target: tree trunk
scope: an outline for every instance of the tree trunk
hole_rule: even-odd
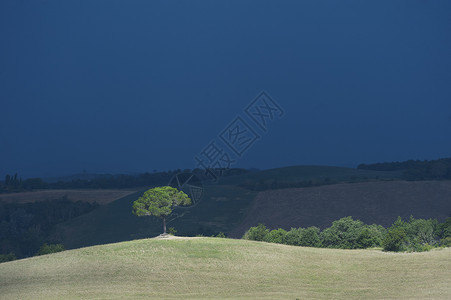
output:
[[[166,234],[166,219],[167,218],[163,217],[163,222],[164,234]]]

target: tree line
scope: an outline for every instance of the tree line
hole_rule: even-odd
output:
[[[149,173],[150,172],[132,175],[125,174],[111,175],[99,175],[98,177],[90,179],[74,179],[67,181],[60,180],[56,182],[47,182],[40,178],[31,178],[23,180],[17,174],[11,175],[7,174],[3,182],[0,181],[0,193],[6,193],[21,192],[46,189],[115,189],[138,188],[152,186],[157,186],[166,185],[176,174],[183,173],[190,173],[194,174],[201,180],[207,180],[211,179],[208,175],[205,170],[199,169],[184,169],[177,169],[168,171]],[[245,169],[235,168],[222,170],[222,176],[230,176],[243,174],[250,171]]]
[[[442,158],[444,159],[432,160],[426,160],[422,161],[418,160],[411,160],[400,162],[393,162],[369,164],[359,164],[358,169],[366,170],[385,171],[402,171],[405,179],[410,180],[434,180],[451,179],[451,158]]]
[[[110,189],[133,188],[154,185],[166,184],[179,170],[174,170],[174,171],[151,173],[145,173],[134,175],[127,175],[123,174],[115,175],[104,175],[97,178],[89,179],[73,179],[69,181],[46,182],[40,178],[30,178],[23,181],[17,174],[13,175],[6,175],[4,181],[0,183],[0,193],[22,192],[27,191],[47,189]]]
[[[451,217],[447,218],[445,222],[440,223],[435,219],[416,219],[411,216],[410,219],[405,221],[398,217],[392,225],[388,228],[376,224],[368,225],[359,220],[355,220],[350,216],[339,219],[333,222],[331,226],[323,230],[314,226],[306,228],[292,228],[288,231],[281,228],[271,230],[262,224],[251,228],[244,234],[243,239],[299,246],[327,248],[348,249],[361,249],[379,247],[386,251],[397,251],[418,252],[427,251],[437,247],[451,247]]]

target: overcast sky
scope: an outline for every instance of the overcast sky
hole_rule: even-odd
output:
[[[196,159],[213,144],[233,160],[233,166],[263,168],[305,164],[352,166],[362,163],[416,159],[433,159],[451,156],[451,1],[360,1],[242,1],[111,1],[35,1],[1,0],[0,6],[0,175],[18,172],[22,177],[62,175],[83,172],[120,173],[197,167]],[[235,129],[243,131],[247,124],[248,137],[234,137],[241,148],[235,153],[223,142]],[[266,113],[266,127],[262,128],[246,112],[247,105],[254,112]],[[280,111],[264,109],[262,99],[255,99],[264,89],[271,98],[264,101],[270,106],[279,105]]]

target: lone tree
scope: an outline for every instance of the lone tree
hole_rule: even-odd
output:
[[[172,213],[172,209],[177,206],[185,206],[191,204],[191,199],[183,191],[179,191],[175,188],[168,186],[161,187],[157,187],[146,191],[138,200],[134,201],[133,206],[133,214],[140,216],[150,216],[161,217],[163,221],[164,234],[166,234],[166,217]]]

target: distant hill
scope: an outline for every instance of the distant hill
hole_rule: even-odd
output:
[[[259,222],[264,223],[272,228],[282,227],[286,228],[304,226],[330,226],[331,222],[345,216],[352,216],[368,223],[376,223],[388,226],[399,215],[407,218],[412,214],[417,218],[432,218],[445,219],[451,212],[451,181],[431,182],[408,182],[396,179],[399,173],[323,166],[297,166],[261,171],[221,178],[218,184],[205,182],[203,199],[194,207],[176,209],[174,219],[167,227],[175,227],[179,234],[189,236],[200,234],[209,236],[221,232],[240,238],[245,230]],[[98,208],[91,212],[61,224],[55,228],[55,239],[59,239],[66,247],[71,248],[156,236],[161,233],[161,220],[150,217],[136,217],[131,212],[132,203],[142,194],[144,190]],[[272,189],[260,192],[244,187],[246,182],[274,181],[288,185],[311,180],[322,179],[330,178],[329,184],[302,188]],[[331,184],[332,182],[352,182],[348,183]],[[363,183],[358,180],[367,178]]]
[[[272,228],[282,228],[314,226],[323,227],[330,226],[331,222],[345,216],[352,216],[368,223],[376,223],[386,226],[390,225],[398,215],[408,218],[411,214],[418,218],[437,218],[441,220],[451,215],[450,180],[430,181],[405,181],[405,173],[401,170],[372,170],[325,166],[294,166],[261,171],[237,169],[232,169],[216,183],[205,179],[202,201],[192,207],[176,209],[168,225],[175,228],[178,234],[189,236],[201,234],[209,236],[223,232],[233,237],[240,237],[249,227],[261,222]],[[137,189],[117,191],[112,194],[103,189],[79,190],[53,190],[34,192],[1,194],[0,198],[12,202],[28,202],[32,199],[44,199],[57,195],[63,199],[66,194],[69,200],[81,200],[91,202],[96,199],[104,204],[82,215],[76,214],[68,220],[53,226],[41,238],[61,242],[68,248],[74,248],[156,236],[161,233],[161,221],[151,217],[136,217],[131,212],[132,203],[141,196],[146,188]],[[79,186],[113,186],[117,183],[123,186],[134,185],[141,186],[147,182],[159,182],[164,186],[174,174],[165,172],[135,176],[118,176],[107,179],[95,179],[91,181],[76,181],[69,183]],[[8,226],[14,226],[16,216],[26,217],[19,206],[16,211],[12,211]],[[39,247],[39,241],[33,242],[34,248]],[[1,252],[13,251],[6,247]],[[34,230],[25,226],[22,230]],[[199,169],[196,174],[203,176]],[[0,240],[4,241],[5,237],[0,236]],[[10,235],[6,239],[11,242]]]
[[[342,167],[326,166],[291,166],[266,170],[221,178],[218,184],[237,185],[247,189],[255,190],[259,191],[263,190],[287,188],[292,187],[307,187],[325,185],[340,183],[360,182],[403,179],[402,171],[388,171],[368,170]]]
[[[79,174],[74,174],[65,176],[51,177],[43,178],[43,181],[47,183],[65,182],[69,182],[79,180],[90,180],[101,179],[110,178],[114,176],[115,175],[110,174],[106,174],[88,173],[77,173]]]
[[[3,299],[237,299],[451,299],[450,261],[451,248],[422,253],[386,253],[376,250],[344,250],[309,248],[250,241],[215,238],[179,238],[172,239],[147,239],[85,248],[9,262],[0,264],[0,294]]]
[[[374,182],[343,184],[304,188],[297,188],[263,191],[258,193],[249,212],[242,224],[229,233],[233,237],[241,237],[249,227],[262,223],[273,229],[281,227],[288,230],[292,227],[303,227],[316,226],[322,228],[330,226],[331,222],[343,217],[351,216],[369,224],[375,223],[387,227],[399,216],[407,218],[411,215],[417,218],[435,218],[441,221],[451,216],[451,181],[390,181],[386,182]]]
[[[391,162],[368,164],[362,164],[358,166],[358,169],[363,170],[392,171],[401,171],[404,178],[410,180],[436,180],[451,179],[451,158],[441,158],[443,159],[431,160],[426,160],[422,161],[418,160],[411,160],[400,162]]]

